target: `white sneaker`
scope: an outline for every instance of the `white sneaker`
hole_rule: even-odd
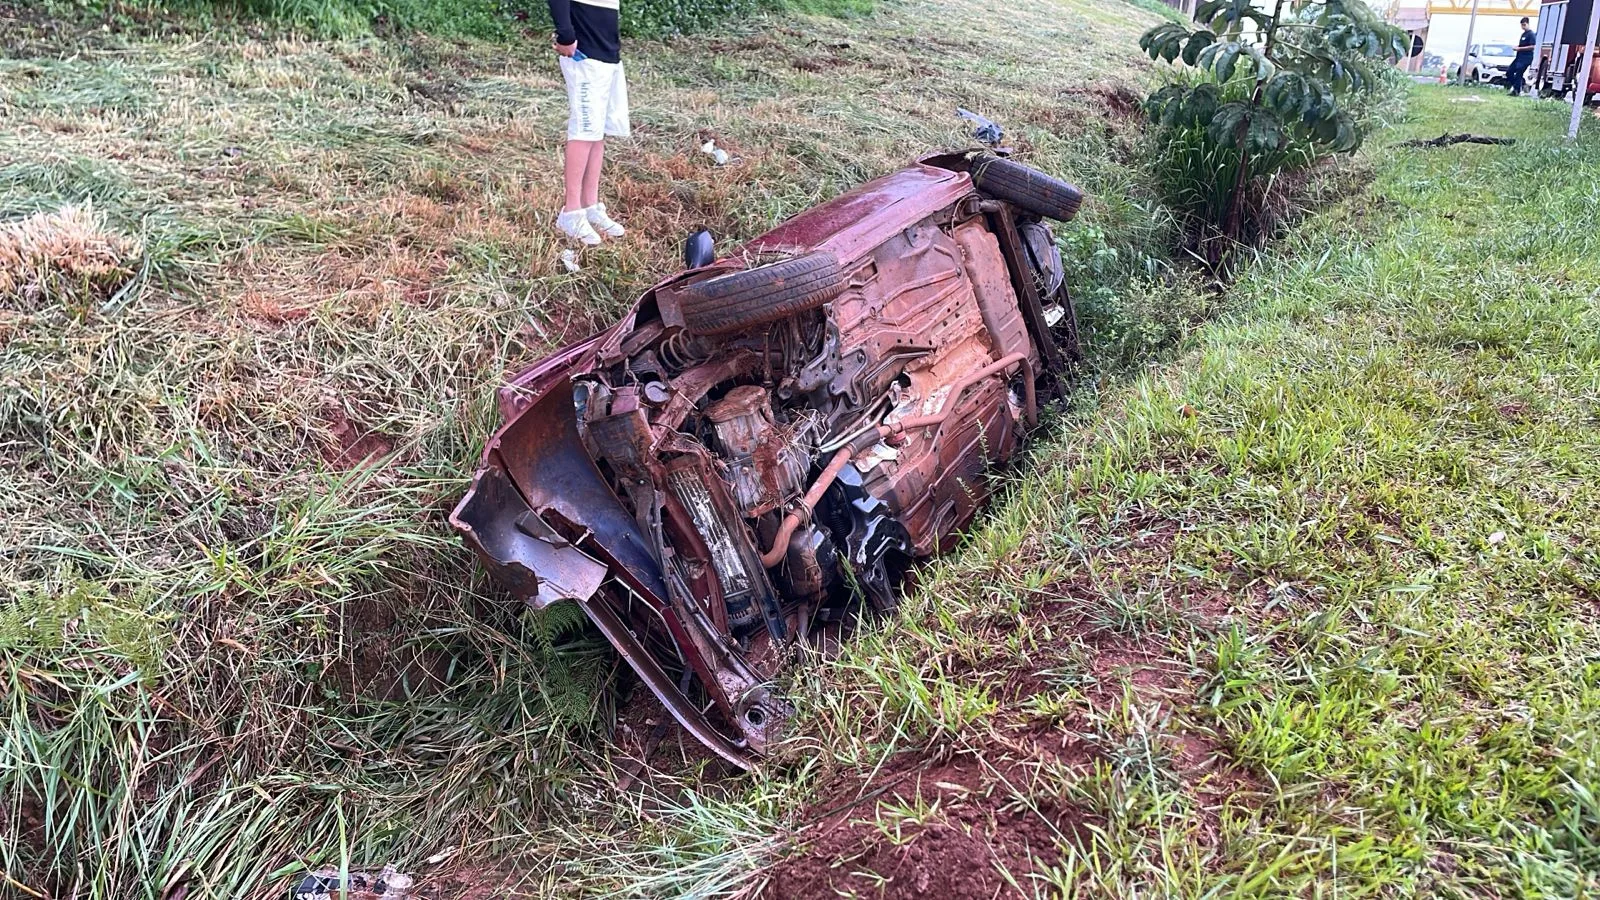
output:
[[[556,222],[557,229],[566,237],[579,242],[587,246],[594,246],[602,243],[602,239],[592,226],[585,214],[586,210],[579,209],[561,212],[558,216]]]
[[[625,233],[624,227],[609,217],[604,203],[597,203],[586,210],[587,221],[598,233],[614,239],[623,237]]]

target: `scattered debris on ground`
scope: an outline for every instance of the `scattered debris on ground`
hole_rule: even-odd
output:
[[[337,867],[326,866],[304,876],[291,891],[291,900],[345,900],[409,900],[412,896],[413,878],[398,872],[393,865],[386,865],[378,873],[362,872],[349,872],[347,878],[342,877]]]
[[[1450,146],[1463,143],[1490,145],[1508,145],[1515,144],[1515,139],[1509,138],[1493,137],[1464,133],[1452,135],[1445,132],[1437,138],[1429,139],[1415,139],[1402,142],[1397,146],[1417,148],[1434,148]]]

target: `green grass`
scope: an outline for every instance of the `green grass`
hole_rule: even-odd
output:
[[[1131,4],[1169,21],[1184,25],[1190,25],[1192,20],[1181,11],[1159,0],[1131,0]]]
[[[196,30],[220,26],[274,29],[326,38],[354,38],[373,34],[419,31],[438,37],[507,40],[545,39],[552,28],[545,0],[39,0],[44,14],[55,20],[76,23],[97,20],[117,29]],[[871,13],[876,0],[637,0],[622,9],[622,26],[625,36],[645,38],[701,32],[729,19],[743,19],[776,9],[837,17],[863,16]]]
[[[928,837],[926,827],[904,830],[909,800],[950,824],[1021,807],[1063,827],[1046,870],[1012,872],[1024,894],[1082,897],[1489,896],[1571,898],[1600,891],[1600,556],[1600,306],[1600,134],[1589,121],[1579,146],[1564,143],[1565,107],[1423,86],[1414,91],[1410,121],[1374,136],[1362,160],[1370,185],[1312,218],[1241,272],[1227,317],[1192,334],[1178,359],[1112,391],[1104,407],[1041,448],[959,554],[931,567],[895,622],[851,641],[840,657],[798,676],[806,719],[780,770],[750,789],[761,802],[718,807],[748,830],[763,821],[783,846],[822,848],[839,890],[873,897],[878,889],[843,856]],[[1393,143],[1450,130],[1517,137],[1515,147],[1404,150]],[[981,766],[982,777],[901,796],[890,773]],[[705,837],[724,820],[675,809],[652,819]],[[850,825],[819,828],[816,811],[865,796]],[[939,880],[969,864],[925,859]]]
[[[552,233],[565,98],[545,48],[409,37],[323,42],[226,26],[202,38],[165,19],[144,28],[75,31],[28,8],[0,6],[0,222],[90,201],[105,230],[142,248],[119,261],[118,287],[65,277],[0,297],[0,805],[0,896],[27,890],[100,898],[160,898],[181,883],[191,898],[279,897],[289,875],[317,865],[399,866],[437,883],[496,859],[527,894],[578,893],[621,877],[654,877],[658,894],[687,879],[732,882],[748,873],[738,861],[777,807],[656,795],[615,806],[603,760],[617,664],[567,610],[540,616],[510,610],[443,523],[494,421],[493,391],[508,373],[591,331],[677,263],[681,236],[702,223],[734,242],[931,148],[966,143],[958,105],[1002,120],[1033,161],[1079,181],[1093,194],[1074,255],[1096,258],[1107,311],[1130,274],[1158,271],[1166,219],[1140,184],[1136,119],[1108,114],[1092,86],[1111,73],[1142,73],[1133,38],[1151,19],[1124,6],[1031,0],[1002,9],[966,0],[887,3],[868,20],[752,18],[699,37],[628,45],[636,138],[611,149],[608,201],[634,234],[627,243],[586,254],[582,274],[566,274]],[[636,822],[685,802],[683,815],[728,826],[702,842]],[[704,131],[739,156],[739,165],[716,169],[697,151]],[[1072,38],[1077,52],[1040,61],[1037,42]],[[611,848],[581,872],[569,864],[582,846]]]
[[[784,0],[783,7],[792,12],[815,15],[824,15],[845,18],[865,16],[871,14],[876,4],[876,0]]]

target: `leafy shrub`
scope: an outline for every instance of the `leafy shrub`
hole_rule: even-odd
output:
[[[1386,92],[1385,61],[1405,52],[1404,33],[1381,22],[1365,4],[1318,0],[1288,7],[1285,0],[1277,0],[1270,12],[1256,8],[1250,0],[1207,0],[1196,10],[1197,27],[1168,21],[1145,32],[1139,44],[1152,58],[1189,66],[1148,98],[1147,109],[1157,128],[1158,171],[1170,205],[1189,220],[1194,249],[1215,269],[1225,268],[1235,245],[1256,243],[1269,232],[1276,200],[1282,200],[1281,176],[1306,170],[1322,156],[1355,150],[1372,123],[1360,98]]]
[[[1066,230],[1060,238],[1069,273],[1069,287],[1088,343],[1092,346],[1092,364],[1099,372],[1124,372],[1149,363],[1152,359],[1174,347],[1199,324],[1214,316],[1223,297],[1198,285],[1173,282],[1160,261],[1130,259],[1139,249],[1127,246],[1118,247],[1104,229],[1089,224]]]
[[[1223,251],[1234,242],[1254,246],[1271,233],[1283,210],[1289,205],[1288,190],[1294,180],[1291,176],[1309,168],[1325,153],[1313,143],[1291,136],[1248,155],[1226,140],[1218,140],[1207,124],[1187,118],[1159,124],[1154,140],[1158,162],[1152,173],[1166,203],[1188,221],[1189,250],[1215,262],[1208,254]],[[1250,83],[1235,79],[1217,94],[1225,103],[1248,100]],[[1239,221],[1231,232],[1224,231],[1233,204],[1237,203]],[[1241,177],[1241,168],[1248,163],[1247,177]],[[1186,73],[1178,78],[1196,78]]]

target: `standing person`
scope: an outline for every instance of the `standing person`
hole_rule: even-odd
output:
[[[556,31],[553,40],[568,93],[570,109],[564,157],[565,202],[556,227],[565,236],[586,245],[599,245],[605,237],[620,238],[626,233],[622,225],[610,218],[598,195],[606,137],[629,137],[630,127],[625,77],[620,55],[619,0],[547,0]]]
[[[1524,75],[1532,62],[1537,39],[1535,33],[1529,28],[1530,22],[1529,18],[1525,17],[1520,20],[1522,31],[1512,65],[1508,69],[1506,77],[1509,93],[1514,96],[1520,95],[1525,87]]]

